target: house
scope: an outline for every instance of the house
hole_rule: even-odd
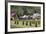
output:
[[[36,13],[34,14],[33,14],[32,18],[35,19],[40,19],[41,15],[42,14]]]

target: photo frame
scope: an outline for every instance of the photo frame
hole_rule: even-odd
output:
[[[5,4],[5,33],[18,33],[31,32],[41,32],[45,30],[45,6],[44,2],[33,2],[21,1],[6,1]]]

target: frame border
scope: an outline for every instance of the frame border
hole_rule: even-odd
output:
[[[43,2],[34,2],[22,1],[9,1],[5,0],[5,34],[10,33],[22,33],[33,32],[41,32],[45,31],[45,3]],[[6,32],[8,31],[7,28],[7,22],[8,24],[7,20],[7,16],[8,12],[7,14],[8,10],[7,12],[8,6],[8,2],[12,2],[21,3],[28,3],[39,4],[43,4],[43,30],[39,30],[31,31],[25,31],[13,32]]]

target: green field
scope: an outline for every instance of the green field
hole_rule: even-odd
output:
[[[37,20],[15,20],[14,22],[14,20],[10,22],[11,26],[10,24],[11,28],[27,28],[36,27],[40,27],[40,20],[35,21]]]

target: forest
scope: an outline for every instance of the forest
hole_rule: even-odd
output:
[[[18,17],[26,15],[30,15],[30,16],[34,14],[35,13],[40,13],[38,14],[42,13],[39,11],[41,11],[41,7],[37,6],[19,6],[11,5],[11,12],[15,12],[17,16]]]

